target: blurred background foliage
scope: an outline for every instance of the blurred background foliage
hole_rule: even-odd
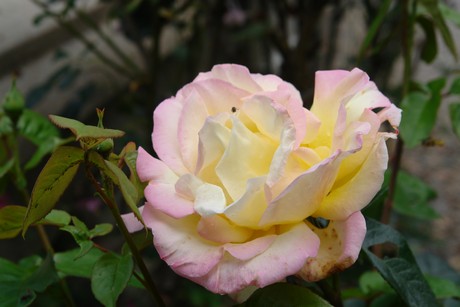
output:
[[[452,1],[420,0],[325,0],[321,1],[311,0],[176,0],[103,0],[90,2],[81,0],[30,0],[41,10],[31,22],[37,25],[50,20],[66,31],[85,48],[77,52],[59,47],[54,53],[55,70],[47,73],[45,79],[38,75],[32,89],[26,93],[25,104],[30,110],[47,103],[49,112],[95,124],[94,107],[106,108],[105,125],[125,131],[127,135],[115,145],[133,141],[146,148],[151,148],[152,113],[157,104],[171,96],[200,72],[209,70],[217,63],[236,63],[246,65],[251,72],[274,73],[293,84],[301,93],[306,108],[312,104],[315,71],[320,70],[359,67],[368,73],[383,93],[404,110],[401,132],[402,141],[396,144],[391,165],[399,170],[404,148],[415,148],[417,155],[442,146],[445,133],[460,136],[460,106],[455,101],[460,93],[459,65],[441,66],[427,79],[414,78],[418,68],[434,66],[440,56],[457,60],[457,46],[450,29],[460,27],[460,15]],[[434,238],[430,225],[442,216],[432,205],[431,200],[444,191],[436,191],[416,175],[404,170],[393,177],[389,171],[384,187],[365,211],[366,215],[396,225],[409,238],[423,272],[450,281],[451,292],[436,293],[446,306],[458,306],[460,276],[446,261],[445,244]],[[229,299],[208,293],[195,284],[176,276],[159,259],[150,243],[143,254],[167,304],[178,306],[222,306],[231,304]],[[349,306],[383,306],[400,300],[385,281],[368,270],[369,262],[360,258],[357,268],[342,279],[346,290],[343,295]],[[91,187],[77,174],[77,181],[66,193],[59,206],[84,221],[90,228],[99,223],[113,223],[109,212],[93,194]],[[58,138],[59,132],[49,128],[48,138],[40,139],[35,132],[24,133],[20,142],[20,158],[27,171],[24,183],[30,190],[43,162],[42,158],[65,140]],[[22,238],[0,241],[0,256],[15,262],[31,253],[43,253],[31,232],[25,242]],[[96,304],[87,280],[70,276],[69,285],[78,305]],[[14,192],[14,185],[4,171],[0,173],[0,204],[23,204]],[[128,287],[119,300],[120,306],[147,306],[151,302],[136,287]],[[76,247],[69,234],[50,227],[49,232],[56,250],[60,252]],[[441,134],[432,133],[443,101],[449,101],[449,131]],[[95,242],[111,249],[120,249],[119,235],[111,233]],[[38,305],[50,306],[51,299],[58,291],[52,286],[34,302]],[[70,92],[65,101],[49,102],[51,92]],[[385,217],[385,199],[391,192],[394,199],[391,212]],[[21,79],[21,66],[4,65],[6,70]],[[37,156],[32,155],[41,143],[54,144]],[[0,153],[2,165],[8,163],[8,150]],[[457,250],[447,247],[448,253],[460,253],[457,243]],[[452,233],[451,243],[459,240],[458,234]],[[458,162],[451,170],[458,176]],[[458,154],[459,142],[454,139],[454,147]],[[88,58],[96,66],[88,69]],[[457,256],[453,262],[459,268]],[[361,276],[356,284],[356,272]]]

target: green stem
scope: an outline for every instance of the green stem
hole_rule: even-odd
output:
[[[118,209],[118,206],[114,200],[113,197],[109,197],[105,191],[98,182],[92,173],[90,169],[91,163],[87,162],[85,167],[86,173],[90,181],[100,196],[107,205],[111,211],[115,219],[117,224],[125,239],[131,251],[135,261],[143,276],[144,283],[143,284],[146,288],[152,295],[155,300],[159,306],[165,306],[165,305],[160,295],[140,254],[131,235],[130,234],[122,218]]]

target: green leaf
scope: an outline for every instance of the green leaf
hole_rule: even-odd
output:
[[[133,271],[133,261],[131,255],[118,256],[111,253],[109,253],[104,255],[95,263],[91,278],[91,285],[92,291],[96,298],[105,306],[115,306],[118,298],[127,285]]]
[[[138,203],[142,197],[144,189],[145,189],[146,183],[141,182],[139,178],[137,173],[136,164],[138,153],[136,149],[136,145],[134,142],[130,142],[124,147],[120,156],[123,156],[124,161],[128,167],[130,172],[130,180],[136,188],[138,193],[138,198],[135,203]]]
[[[449,94],[454,95],[460,95],[460,77],[459,77],[455,79],[454,79],[448,92]]]
[[[14,166],[15,160],[14,158],[10,158],[5,164],[0,166],[0,178],[3,178],[12,168]]]
[[[11,206],[6,206],[0,209],[0,239],[7,239],[16,237],[20,232],[22,228],[22,224],[27,208],[22,206],[9,205]]]
[[[418,16],[416,20],[422,28],[425,34],[425,41],[422,47],[421,53],[421,57],[426,63],[430,63],[436,58],[437,52],[437,44],[434,26],[433,22],[429,19],[423,16]]]
[[[441,91],[445,84],[445,78],[440,78],[427,83],[431,93],[429,95],[419,92],[411,92],[403,99],[402,106],[404,115],[400,127],[400,133],[405,142],[405,145],[410,148],[420,144],[424,140],[428,138],[436,122],[437,114],[441,101]]]
[[[429,205],[429,201],[436,197],[436,193],[433,189],[418,178],[411,175],[403,171],[400,171],[397,178],[397,182],[394,199],[394,207],[395,211],[401,214],[417,218],[429,220],[435,219],[441,216]]]
[[[12,133],[13,131],[13,124],[10,118],[7,116],[2,112],[0,112],[0,136],[4,136]]]
[[[460,298],[460,288],[458,285],[451,281],[446,279],[434,276],[426,275],[425,276],[428,282],[436,297],[436,298],[440,299],[453,298]]]
[[[437,0],[420,0],[421,5],[423,5],[431,16],[433,20],[433,22],[439,30],[444,41],[446,45],[455,59],[457,59],[457,53],[456,49],[455,44],[450,31],[446,23],[443,15],[441,12],[439,5],[440,2]]]
[[[379,7],[379,9],[376,16],[374,17],[372,22],[361,46],[360,49],[358,58],[361,59],[363,58],[365,53],[368,49],[372,42],[376,36],[381,25],[386,17],[392,2],[392,0],[385,0]]]
[[[406,241],[397,231],[388,226],[371,219],[366,219],[367,231],[365,239],[363,243],[363,250],[369,258],[372,263],[382,276],[393,288],[399,295],[404,302],[409,306],[424,307],[437,306],[437,301],[430,287],[424,278]],[[392,258],[386,257],[382,259],[376,256],[371,250],[372,246],[389,242],[394,244],[397,248],[397,256]]]
[[[122,130],[107,129],[101,128],[94,126],[86,125],[76,120],[54,115],[49,115],[49,117],[53,123],[55,123],[58,127],[70,129],[75,136],[77,140],[86,138],[95,139],[99,139],[116,138],[121,137],[125,134]]]
[[[36,223],[39,224],[50,225],[59,226],[64,226],[69,224],[71,220],[71,217],[66,211],[53,209],[50,213],[49,213],[41,220]]]
[[[54,260],[56,268],[61,275],[67,276],[71,276],[87,278],[91,278],[91,273],[95,264],[105,253],[98,249],[93,248],[87,253],[80,257],[77,256],[80,254],[80,249],[79,248],[68,251],[59,253],[55,253]]]
[[[133,184],[127,177],[123,171],[110,161],[105,160],[106,165],[115,175],[118,180],[114,184],[118,185],[127,204],[130,208],[138,220],[143,224],[144,224],[142,217],[139,210],[137,206],[137,202],[139,199],[138,192],[136,188]]]
[[[2,306],[9,307],[15,307],[19,305],[24,290],[22,286],[22,282],[23,277],[26,277],[26,274],[31,274],[27,270],[5,259],[0,258],[0,299]],[[29,303],[34,300],[32,299]]]
[[[121,169],[111,162],[103,159],[101,155],[96,152],[91,151],[88,156],[88,161],[94,165],[106,176],[116,185],[119,187],[124,199],[139,221],[144,224],[142,217],[137,206],[137,202],[141,199],[139,198],[138,191],[131,181],[127,177]]]
[[[97,224],[94,228],[90,230],[88,234],[91,239],[98,236],[103,236],[109,233],[113,230],[113,225],[108,223],[105,223],[101,224]]]
[[[445,19],[450,21],[454,23],[459,27],[460,27],[460,12],[457,11],[442,3],[439,3],[439,8],[441,13]]]
[[[54,137],[59,137],[59,132],[57,128],[50,123],[48,119],[39,113],[33,111],[28,109],[25,109],[20,118],[17,127],[20,134],[30,141],[36,145],[39,145],[44,142],[49,140]]]
[[[24,110],[25,105],[25,101],[23,96],[21,92],[16,88],[16,83],[13,79],[10,89],[5,96],[1,107],[14,123],[16,123],[18,119],[21,115]]]
[[[460,103],[457,103],[449,105],[449,110],[451,122],[452,127],[453,131],[458,138],[460,138]]]
[[[33,261],[21,261],[18,265],[4,259],[0,259],[0,298],[1,306],[9,307],[10,306],[28,306],[36,299],[36,292],[42,292],[52,284],[58,280],[58,279],[51,256],[48,255],[43,262],[39,257],[35,257],[29,258]]]
[[[245,307],[258,306],[279,306],[277,307],[285,306],[320,307],[332,306],[322,298],[306,288],[291,284],[285,283],[277,283],[255,291],[249,299],[244,304],[240,305]]]
[[[359,284],[361,291],[365,294],[371,296],[380,293],[394,293],[394,291],[378,272],[374,271],[369,271],[362,274],[359,279]]]
[[[80,148],[63,146],[58,148],[52,155],[38,177],[32,192],[30,201],[24,222],[23,236],[30,225],[46,216],[54,207],[61,196],[72,180],[75,175],[79,165],[83,161],[84,153]]]
[[[35,291],[42,292],[50,285],[58,280],[57,273],[54,266],[53,258],[49,253],[41,264],[39,268],[32,273],[27,279],[25,283],[26,287],[34,290]]]

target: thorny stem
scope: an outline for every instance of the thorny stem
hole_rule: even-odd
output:
[[[86,161],[85,170],[88,178],[96,190],[96,191],[110,209],[115,219],[117,224],[121,231],[131,251],[135,261],[141,272],[144,278],[139,280],[146,288],[152,295],[159,306],[163,307],[165,305],[160,295],[140,254],[122,218],[118,209],[118,206],[113,198],[108,195],[98,182],[91,171],[91,163],[87,162]],[[136,273],[135,276],[139,276]]]

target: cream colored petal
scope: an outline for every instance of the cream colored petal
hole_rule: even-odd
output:
[[[245,192],[240,199],[227,207],[224,212],[224,215],[235,224],[255,229],[258,228],[259,221],[267,206],[267,203],[265,195],[265,185],[266,177],[255,177],[257,178],[252,178],[247,181],[247,187]]]
[[[233,200],[239,199],[245,192],[247,180],[251,178],[262,176],[268,173],[272,158],[276,149],[276,145],[267,138],[260,135],[256,135],[245,127],[236,117],[232,117],[232,123],[233,125],[230,140],[224,154],[215,169],[218,176],[227,191]]]
[[[384,173],[387,167],[388,155],[385,139],[381,138],[374,146],[368,156],[368,157],[354,177],[350,178],[347,182],[338,188],[332,190],[328,196],[324,200],[319,208],[313,215],[328,219],[339,220],[345,219],[351,214],[364,208],[372,199],[381,187],[384,177]]]
[[[364,218],[360,212],[356,212],[347,219],[343,221],[330,221],[329,225],[324,229],[320,229],[306,222],[312,231],[319,237],[320,241],[319,251],[316,257],[309,258],[304,266],[297,275],[307,281],[314,282],[325,278],[334,273],[342,271],[351,266],[357,260],[366,232],[366,224]]]
[[[222,216],[220,215],[211,215],[213,216],[202,217],[199,222],[197,228],[198,233],[207,240],[219,243],[239,243],[246,242],[253,235],[253,230],[243,227],[238,226],[232,223]]]
[[[196,173],[198,173],[204,168],[216,160],[221,158],[224,153],[230,139],[231,134],[231,130],[225,126],[226,119],[222,118],[225,117],[228,119],[228,115],[224,113],[220,116],[208,117],[198,134],[199,138],[198,160],[196,169]]]
[[[268,97],[255,95],[245,99],[240,111],[243,112],[253,121],[260,132],[274,141],[279,142],[281,134],[288,122],[293,126],[293,124],[289,117],[287,110],[282,105],[277,105],[270,99]]]
[[[215,214],[219,214],[223,212],[227,203],[224,192],[222,190],[219,186],[213,185],[208,183],[204,183],[197,188],[195,196],[194,207],[195,211],[202,216],[210,216]]]
[[[295,223],[303,220],[317,210],[324,198],[330,190],[334,182],[342,158],[340,152],[336,152],[329,158],[316,165],[305,172],[298,177],[277,197],[271,201],[258,226],[269,226],[279,224]]]

